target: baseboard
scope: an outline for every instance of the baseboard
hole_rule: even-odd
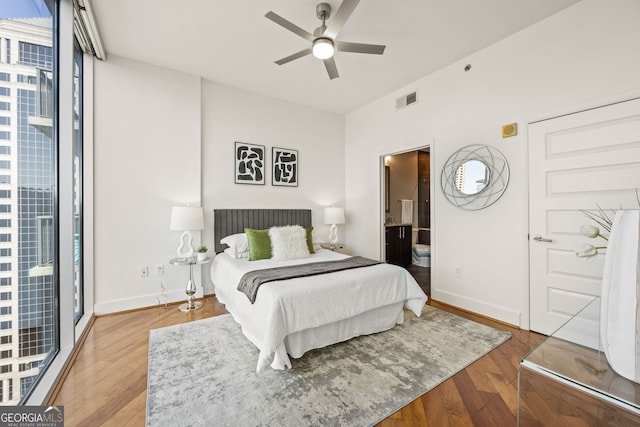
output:
[[[520,327],[520,321],[521,313],[517,311],[484,302],[441,290],[432,289],[432,298],[437,301],[454,307],[463,311],[467,311],[473,314],[506,324],[510,326]]]
[[[133,297],[131,298],[109,301],[101,303],[96,303],[94,306],[94,315],[102,315],[123,312],[160,305],[161,304],[168,304],[178,302],[183,302],[187,299],[184,290],[170,290],[165,292],[166,298],[159,300],[158,294],[153,294]],[[201,297],[201,291],[196,294],[197,299]]]
[[[484,319],[513,328],[518,329],[522,329],[516,325],[491,317],[469,310],[431,298],[427,304],[436,307],[434,308],[445,307],[450,308],[459,312],[466,313],[474,316],[480,318]]]

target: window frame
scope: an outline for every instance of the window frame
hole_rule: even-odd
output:
[[[74,70],[73,77],[75,82],[76,75],[75,71],[76,59],[79,64],[79,80],[77,100],[74,95],[73,100],[78,102],[78,106],[79,114],[77,118],[79,132],[75,132],[76,126],[75,122],[73,128],[74,129],[73,136],[72,161],[74,173],[74,180],[73,187],[78,189],[77,193],[73,192],[74,214],[73,228],[74,240],[74,301],[78,299],[78,307],[74,304],[74,318],[76,322],[79,322],[84,314],[84,255],[83,251],[84,247],[84,228],[83,224],[84,220],[84,181],[83,177],[84,159],[83,135],[84,123],[84,112],[83,108],[84,98],[84,92],[83,81],[85,57],[77,37],[75,35],[73,45],[73,54]],[[75,291],[76,285],[76,279],[79,283],[77,295]],[[80,236],[77,242],[75,238],[76,234]],[[78,180],[75,179],[76,171],[77,166],[77,170]],[[76,247],[80,253],[76,255]],[[76,155],[79,160],[76,165]]]

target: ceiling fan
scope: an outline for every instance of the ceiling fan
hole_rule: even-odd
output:
[[[345,42],[336,40],[339,33],[358,4],[360,0],[344,0],[327,27],[326,22],[331,16],[331,6],[327,3],[319,3],[316,7],[316,16],[323,22],[312,34],[308,32],[275,13],[270,11],[264,16],[270,20],[310,42],[312,46],[274,62],[281,65],[311,54],[323,61],[330,79],[339,77],[335,60],[333,56],[335,51],[382,55],[386,46],[379,45]]]

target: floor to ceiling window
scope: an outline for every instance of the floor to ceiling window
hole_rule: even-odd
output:
[[[83,59],[85,55],[73,34],[73,4],[71,0],[22,0],[4,3],[0,11],[0,405],[42,404],[50,387],[76,342],[78,334],[87,323],[87,308],[84,272],[83,183],[84,179],[83,150],[84,139],[83,124]]]
[[[56,110],[55,3],[25,1],[9,3],[16,6],[14,10],[3,10],[0,22],[0,101],[7,107],[0,110],[0,138],[0,175],[0,278],[0,404],[17,404],[27,396],[41,373],[59,349],[58,317],[57,308],[58,286],[56,274],[57,245],[56,176],[57,143],[55,130]]]

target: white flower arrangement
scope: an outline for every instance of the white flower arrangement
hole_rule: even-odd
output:
[[[605,230],[607,234],[611,232],[612,221],[611,217],[603,210],[598,205],[598,212],[594,213],[587,211],[582,211],[585,215]],[[598,254],[599,250],[604,250],[607,246],[595,246],[591,244],[584,244],[575,251],[576,256],[583,258],[590,258]],[[580,227],[580,233],[589,238],[597,238],[599,237],[608,242],[608,237],[602,234],[599,227],[592,225],[584,225]],[[614,217],[616,211],[612,211]]]
[[[617,211],[611,210],[610,215],[599,206],[596,204],[599,210],[595,213],[588,211],[583,211],[581,212],[599,226],[589,225],[584,225],[580,227],[580,233],[589,238],[597,238],[599,237],[608,242],[608,235],[610,234],[614,217]],[[584,244],[575,251],[576,256],[584,258],[590,258],[598,254],[599,250],[604,250],[607,246],[596,246],[589,244]],[[640,194],[636,188],[636,200],[640,208]],[[606,232],[606,236],[601,233],[600,228],[601,228]]]

